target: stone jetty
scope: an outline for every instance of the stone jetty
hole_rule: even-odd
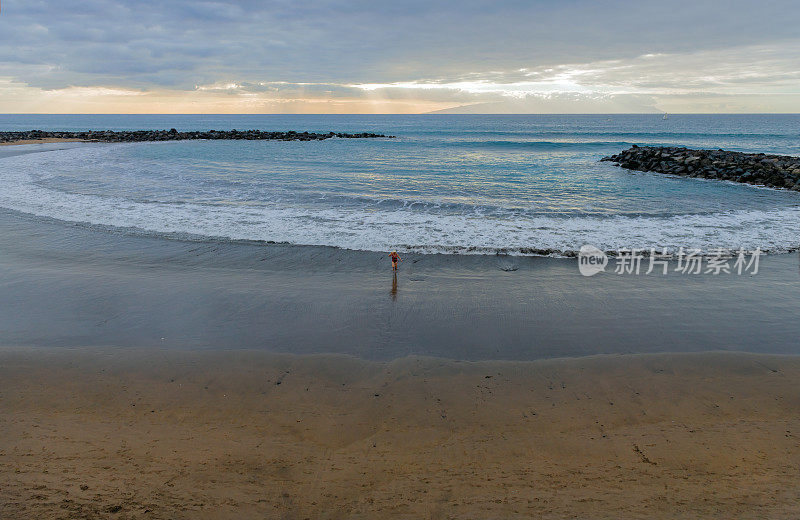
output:
[[[40,130],[20,131],[0,131],[0,143],[8,142],[53,139],[83,140],[89,142],[105,142],[109,143],[130,142],[193,140],[205,139],[210,140],[266,140],[305,141],[322,140],[332,138],[391,138],[395,137],[374,133],[351,133],[329,132],[325,133],[309,132],[297,132],[293,131],[281,132],[254,130],[215,130],[182,132],[174,129],[168,130],[148,130],[126,131],[97,130],[87,131],[44,131]]]
[[[782,188],[800,191],[800,157],[776,155],[747,153],[720,150],[698,150],[679,147],[655,147],[634,145],[618,154],[600,159],[604,161],[612,161],[627,169],[709,179],[718,179],[777,188]]]

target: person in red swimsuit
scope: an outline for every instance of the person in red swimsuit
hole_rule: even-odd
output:
[[[398,268],[398,262],[402,260],[396,251],[392,251],[389,255],[391,259],[392,263],[392,267],[395,272]]]

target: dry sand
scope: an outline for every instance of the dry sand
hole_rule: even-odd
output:
[[[0,143],[0,146],[25,145],[32,144],[62,143],[63,142],[88,142],[82,139],[70,138],[44,138],[42,139],[24,140],[20,140]]]
[[[474,363],[408,358],[384,364],[331,356],[292,357],[240,351],[199,352],[7,349],[0,351],[0,519],[108,518],[123,519],[372,518],[800,518],[800,358],[718,353],[699,354],[610,356],[564,360]]]

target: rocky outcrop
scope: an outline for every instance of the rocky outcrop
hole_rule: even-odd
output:
[[[6,131],[0,132],[0,143],[18,141],[48,139],[77,139],[92,142],[136,142],[159,141],[194,140],[200,139],[217,140],[269,140],[302,141],[322,140],[336,137],[341,138],[390,138],[395,137],[373,133],[344,133],[332,132],[324,133],[287,131],[289,132],[272,132],[257,130],[248,130],[244,131],[234,130],[217,130],[181,132],[174,129],[168,130],[112,131],[83,131],[79,132],[61,131],[43,131],[39,130],[23,131]]]
[[[627,169],[709,179],[717,179],[800,191],[800,157],[747,153],[719,150],[697,150],[679,147],[642,147],[634,146],[617,154],[602,159],[602,161],[612,161]]]

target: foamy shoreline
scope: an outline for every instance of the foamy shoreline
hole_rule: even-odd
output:
[[[513,185],[523,196],[518,202],[502,197],[502,191],[486,197],[454,198],[452,182],[443,188],[441,202],[433,193],[397,190],[390,164],[368,162],[373,148],[390,157],[401,147],[415,150],[414,140],[333,140],[317,143],[218,141],[104,144],[100,143],[41,144],[5,149],[0,206],[40,216],[146,234],[197,238],[210,241],[247,241],[335,247],[363,251],[397,250],[431,254],[541,256],[572,256],[586,243],[609,253],[624,249],[696,249],[708,253],[719,248],[777,253],[796,251],[800,210],[795,193],[695,179],[665,178],[661,175],[621,173],[606,163],[569,156],[563,166],[598,182],[617,186],[605,209],[602,195],[596,203],[582,202],[570,210],[570,199],[595,200],[578,173],[578,184],[564,193],[579,189],[560,203],[558,176],[546,183],[530,170],[526,182]],[[491,184],[508,176],[502,165],[489,162],[476,175]],[[309,180],[294,176],[300,156],[316,164]],[[423,164],[405,181],[429,186],[430,167]],[[697,201],[659,209],[660,197],[673,198],[675,192],[686,192],[680,200]],[[338,175],[335,171],[359,171],[360,165],[383,173],[376,175]],[[548,158],[546,151],[519,155],[520,159]],[[373,186],[368,190],[347,191],[352,182]],[[365,162],[349,163],[353,152],[363,153]],[[622,185],[629,185],[623,193],[636,195],[623,205]],[[541,184],[539,199],[526,189]],[[429,137],[434,150],[444,144]],[[546,177],[554,173],[545,167],[541,172]]]

